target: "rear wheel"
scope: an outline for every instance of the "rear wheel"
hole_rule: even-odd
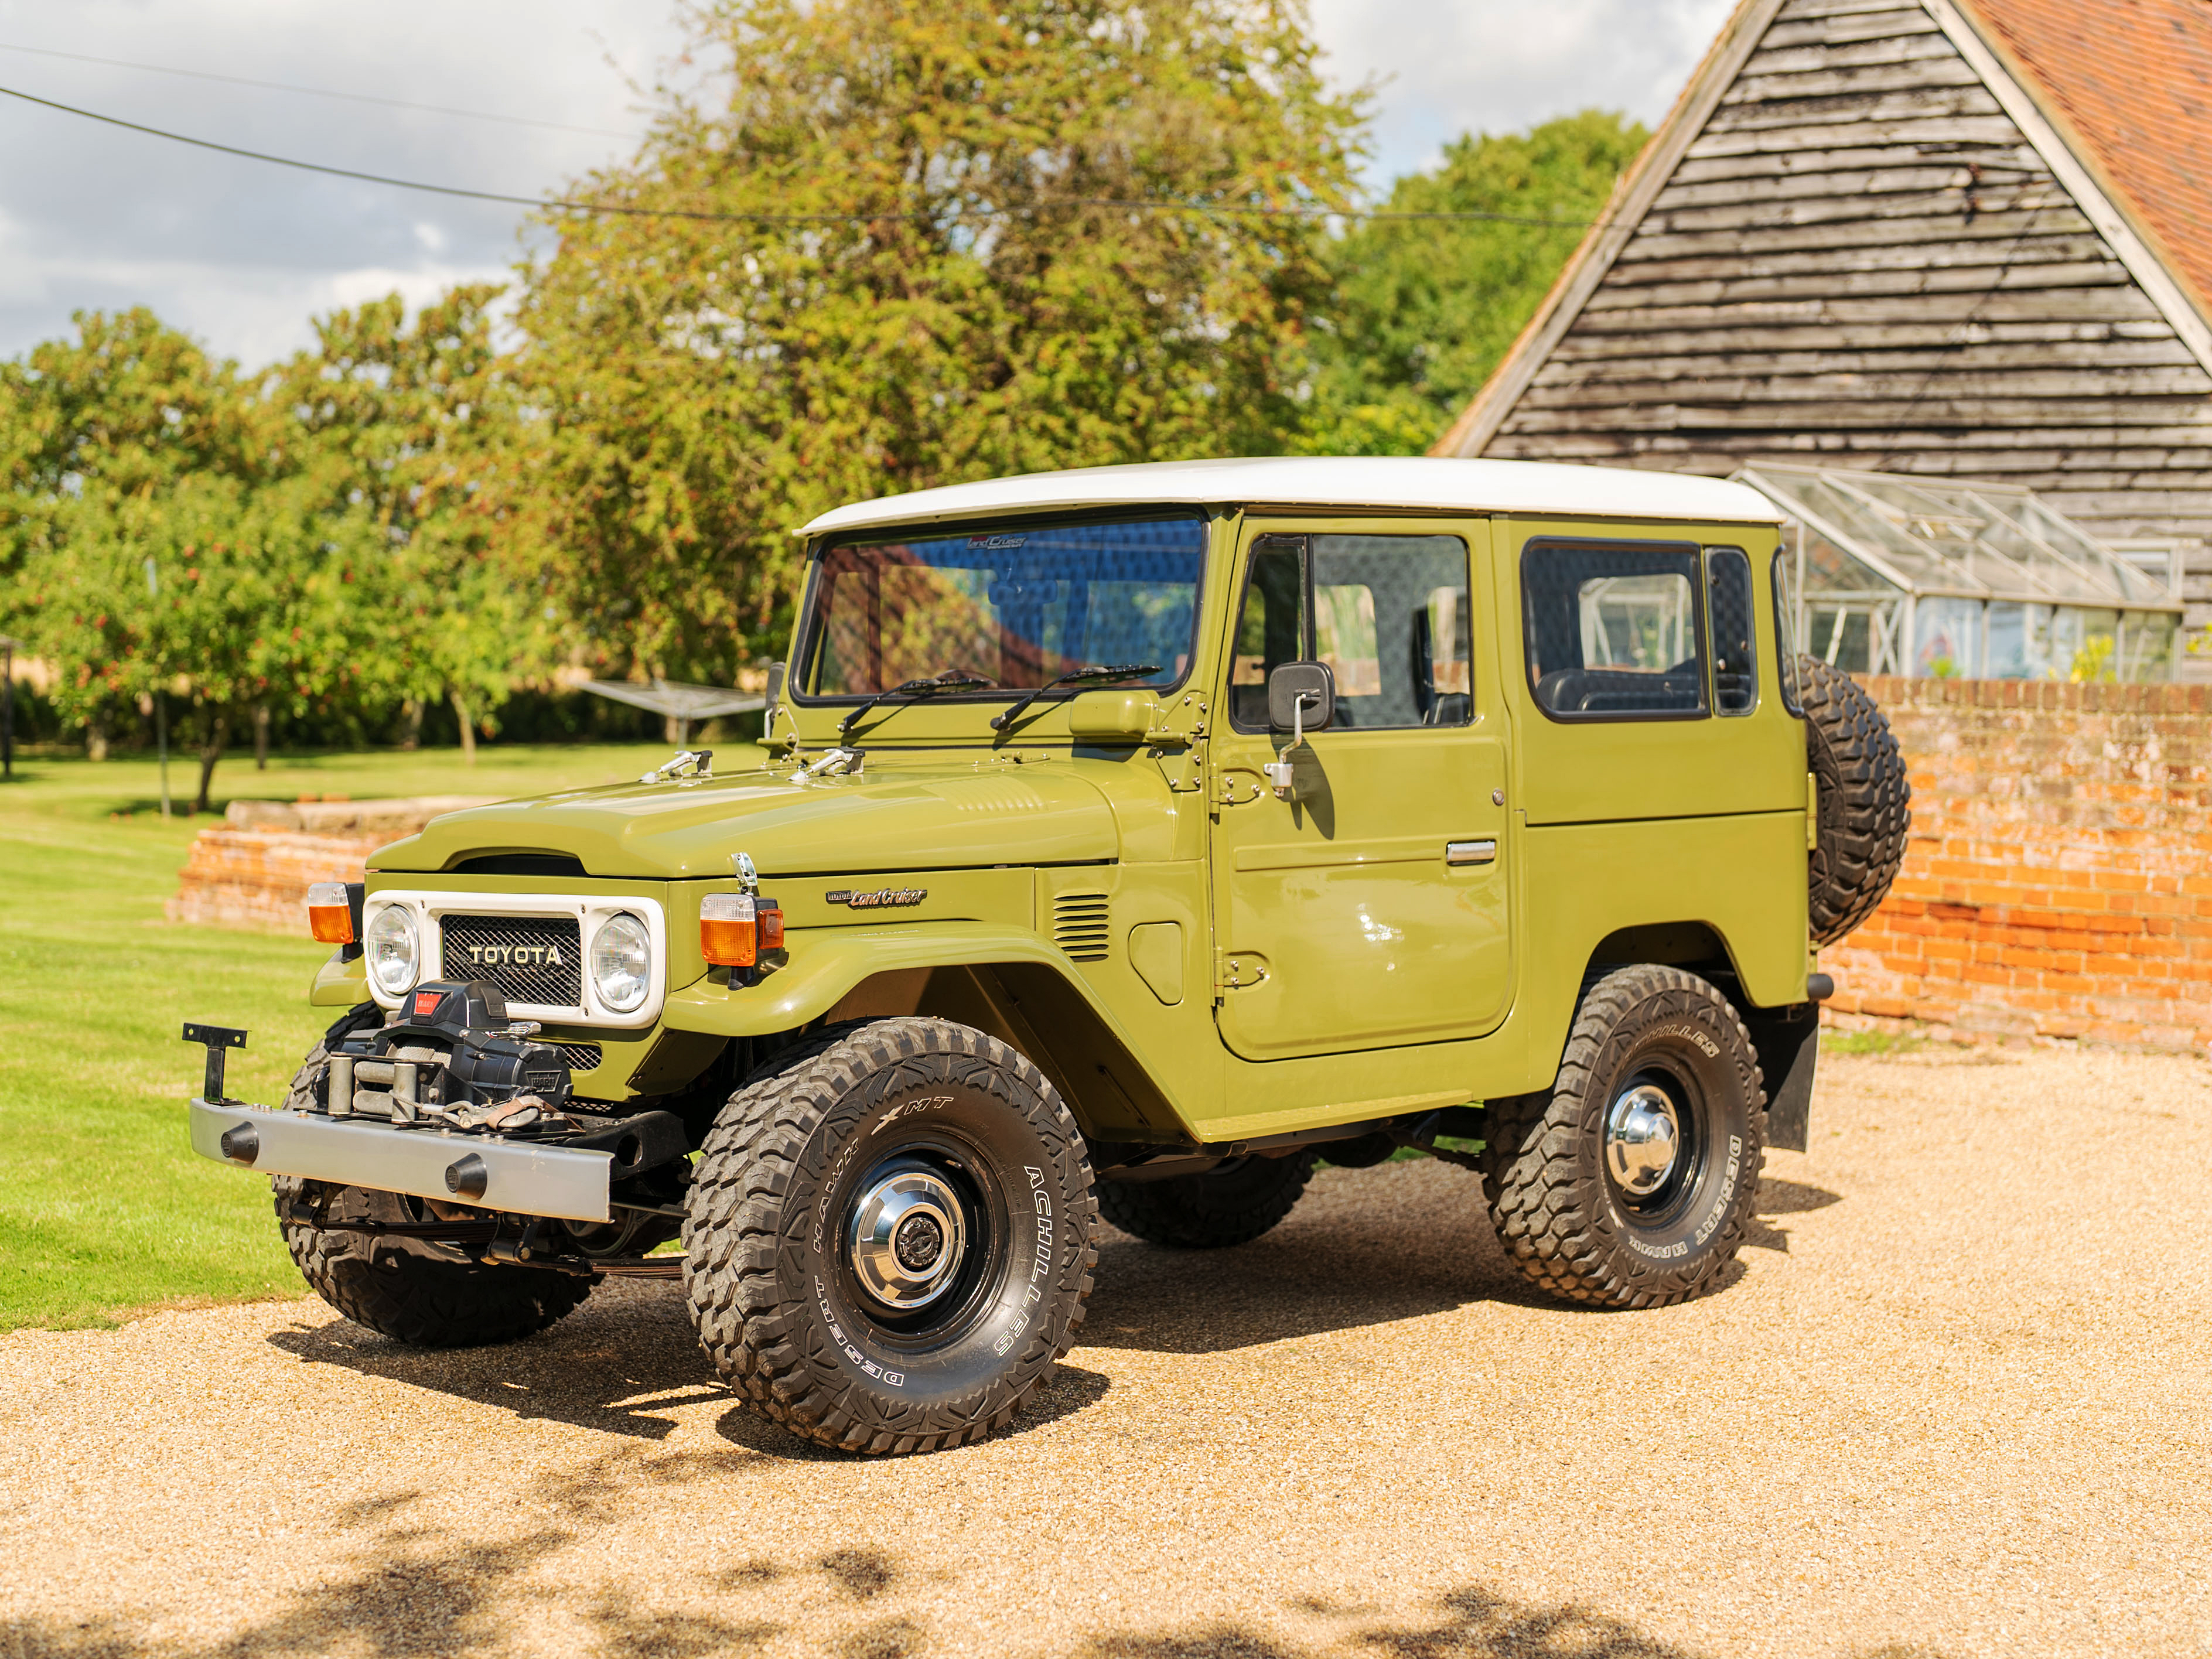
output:
[[[1011,1422],[1021,1401],[1073,1344],[1091,1285],[1095,1208],[1088,1156],[1070,1111],[1038,1068],[997,1039],[945,1020],[905,1017],[845,1025],[782,1055],[730,1100],[708,1137],[686,1201],[684,1281],[694,1326],[720,1374],[759,1413],[822,1445],[871,1454],[925,1451],[979,1439]]]
[[[1204,1173],[1143,1182],[1101,1182],[1100,1211],[1116,1227],[1152,1244],[1181,1249],[1212,1249],[1241,1244],[1260,1237],[1283,1220],[1295,1206],[1313,1174],[1316,1156],[1309,1151],[1281,1158],[1246,1157],[1230,1160]]]
[[[294,1207],[308,1196],[308,1182],[278,1176],[271,1182],[282,1237],[308,1285],[335,1310],[356,1324],[412,1346],[441,1348],[489,1345],[528,1335],[556,1322],[587,1297],[594,1280],[545,1270],[509,1266],[478,1266],[431,1242],[319,1228],[290,1219]],[[343,1187],[319,1206],[325,1219],[414,1223],[431,1218],[419,1200],[386,1192]],[[382,1024],[382,1013],[369,1005],[349,1013],[310,1051],[288,1095],[287,1106],[305,1105],[330,1045],[353,1030]]]
[[[1641,964],[1608,974],[1585,994],[1553,1089],[1486,1103],[1487,1134],[1480,1161],[1485,1194],[1498,1237],[1510,1259],[1538,1287],[1564,1300],[1619,1307],[1666,1306],[1713,1287],[1735,1258],[1753,1203],[1765,1147],[1765,1097],[1750,1038],[1732,1006],[1711,982],[1675,968]]]

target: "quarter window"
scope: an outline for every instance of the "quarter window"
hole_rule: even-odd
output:
[[[1230,689],[1232,722],[1242,730],[1267,729],[1267,675],[1282,662],[1316,659],[1328,665],[1336,684],[1335,726],[1365,730],[1467,725],[1472,720],[1472,628],[1467,545],[1453,536],[1317,534],[1264,537],[1254,545],[1236,638]]]
[[[1698,718],[1706,714],[1705,623],[1698,601],[1699,551],[1695,546],[1658,543],[1593,543],[1539,538],[1528,544],[1521,561],[1528,678],[1538,706],[1561,720]]]
[[[1776,553],[1771,567],[1778,651],[1777,674],[1784,704],[1791,714],[1802,717],[1803,710],[1799,683],[1797,629],[1798,613],[1796,574],[1792,559],[1786,550]]]
[[[1749,558],[1740,548],[1712,548],[1705,550],[1716,709],[1723,716],[1748,714],[1756,708],[1759,695],[1753,580]]]

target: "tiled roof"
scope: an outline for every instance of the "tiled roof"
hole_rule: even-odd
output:
[[[2191,289],[2200,311],[2212,316],[2212,0],[1965,0],[1986,39],[2012,61],[2048,114],[2062,125],[2084,161],[2098,170],[2176,276]]]

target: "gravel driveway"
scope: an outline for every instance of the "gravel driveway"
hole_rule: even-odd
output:
[[[457,1356],[405,1352],[303,1300],[161,1315],[115,1331],[0,1337],[0,1656],[346,1656],[1063,1655],[1099,1659],[1757,1656],[2212,1653],[2212,1277],[2207,1267],[2212,1072],[2188,1059],[1940,1053],[1826,1061],[1811,1156],[1773,1154],[1741,1280],[1696,1304],[1644,1315],[1571,1312],[1523,1297],[1488,1234],[1471,1176],[1429,1162],[1324,1174],[1287,1224],[1251,1247],[1175,1255],[1108,1236],[1087,1337],[1016,1432],[979,1447],[903,1462],[860,1462],[810,1449],[736,1408],[710,1380],[672,1287],[618,1284],[538,1340]]]

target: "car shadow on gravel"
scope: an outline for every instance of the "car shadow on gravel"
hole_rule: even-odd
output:
[[[275,1332],[271,1345],[312,1364],[329,1365],[506,1410],[524,1419],[542,1419],[647,1441],[664,1439],[677,1426],[670,1408],[728,1396],[698,1345],[677,1285],[652,1281],[614,1281],[600,1285],[578,1310],[550,1328],[522,1340],[481,1348],[427,1350],[407,1347],[341,1319]]]
[[[480,1348],[428,1351],[404,1346],[340,1319],[277,1331],[268,1338],[272,1346],[308,1364],[332,1366],[509,1412],[520,1419],[553,1421],[640,1442],[659,1442],[677,1427],[672,1408],[732,1399],[698,1346],[678,1289],[674,1284],[617,1282],[601,1285],[579,1310],[548,1330],[519,1341]],[[1109,1380],[1097,1373],[1063,1364],[1023,1403],[1017,1428],[1036,1427],[1081,1412],[1104,1397]],[[734,1404],[716,1423],[720,1437],[749,1453],[782,1460],[842,1459],[848,1455],[820,1448]]]

